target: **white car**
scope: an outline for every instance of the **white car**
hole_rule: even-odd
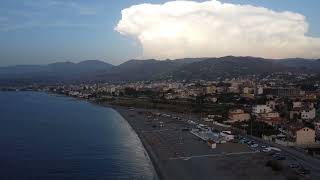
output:
[[[254,144],[249,147],[254,148],[256,148],[260,146],[258,144]]]
[[[271,150],[267,148],[265,148],[261,150],[263,151],[261,152],[270,152]]]

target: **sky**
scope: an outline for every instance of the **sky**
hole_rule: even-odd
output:
[[[116,65],[131,59],[141,59],[154,58],[159,59],[191,57],[218,57],[227,55],[248,56],[255,56],[271,58],[299,57],[312,58],[320,58],[320,13],[318,9],[320,1],[316,0],[303,1],[299,0],[224,0],[181,1],[147,0],[42,0],[1,0],[0,5],[0,66],[23,64],[47,64],[55,62],[68,61],[76,62],[93,59],[99,59]]]

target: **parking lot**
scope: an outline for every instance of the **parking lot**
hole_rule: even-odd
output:
[[[243,144],[247,144],[252,150],[261,152],[265,154],[266,156],[270,156],[274,161],[281,161],[281,163],[285,168],[289,168],[296,174],[300,176],[308,179],[312,177],[317,178],[317,174],[312,174],[312,172],[299,161],[294,157],[292,155],[285,152],[278,148],[270,146],[267,143],[257,142],[254,140],[247,137],[241,137],[243,138],[239,138],[239,142]],[[257,145],[254,148],[253,145]]]
[[[204,141],[190,133],[189,130],[195,127],[182,120],[172,120],[176,117],[167,117],[146,115],[149,120],[147,123],[150,127],[154,127],[150,130],[142,131],[148,142],[157,149],[162,156],[160,157],[165,157],[168,159],[177,157],[181,157],[200,156],[214,154],[239,153],[243,153],[249,152],[253,151],[244,144],[237,143],[233,143],[229,142],[224,144],[219,144],[216,149],[210,149],[205,141]],[[160,122],[164,123],[160,126]]]

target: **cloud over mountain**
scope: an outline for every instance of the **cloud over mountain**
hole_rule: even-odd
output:
[[[135,5],[123,10],[122,11],[122,17],[115,29],[121,34],[135,38],[140,42],[143,48],[143,57],[164,59],[168,58],[199,57],[217,57],[230,55],[241,56],[255,56],[269,58],[280,58],[295,57],[316,58],[320,58],[320,38],[310,37],[305,34],[308,32],[308,24],[304,16],[300,14],[287,11],[283,12],[276,12],[270,9],[248,5],[241,5],[226,3],[214,0],[204,2],[184,1],[172,1],[162,4],[145,4]]]

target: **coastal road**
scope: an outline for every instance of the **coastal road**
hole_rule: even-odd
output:
[[[286,147],[272,142],[266,141],[260,138],[249,135],[243,135],[245,138],[253,140],[259,143],[259,144],[263,144],[281,149],[282,151],[302,165],[310,170],[311,170],[312,174],[316,179],[320,179],[320,160],[307,155],[303,152],[300,152],[296,150],[289,147]],[[222,130],[227,130],[223,127],[222,127],[215,125],[214,127],[219,129],[222,128]]]
[[[320,160],[309,156],[302,152],[297,151],[294,149],[277,144],[272,142],[266,141],[260,138],[255,137],[248,135],[247,134],[246,138],[254,140],[259,143],[264,144],[275,147],[280,149],[292,158],[296,160],[298,162],[305,167],[309,168],[311,171],[313,176],[314,176],[318,179],[320,179]]]

